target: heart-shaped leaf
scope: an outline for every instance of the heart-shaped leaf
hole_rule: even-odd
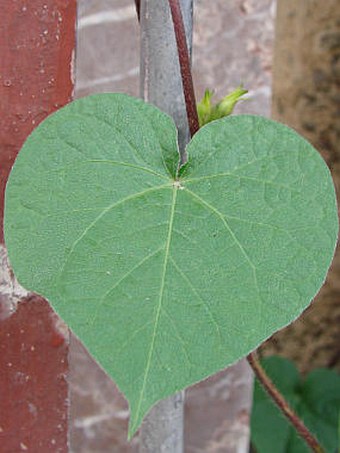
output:
[[[27,140],[13,168],[6,194],[5,234],[11,262],[20,284],[45,296],[126,395],[131,409],[130,434],[134,433],[146,413],[155,402],[229,365],[248,353],[272,333],[297,317],[320,288],[333,255],[338,227],[335,196],[329,172],[319,155],[308,143],[288,128],[263,118],[251,116],[236,116],[213,122],[201,129],[188,146],[188,162],[177,177],[178,156],[175,126],[170,118],[151,105],[125,95],[105,94],[78,100],[55,113],[40,125]]]

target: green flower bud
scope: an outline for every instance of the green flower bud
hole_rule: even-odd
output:
[[[219,115],[219,118],[230,115],[233,111],[234,108],[236,104],[239,100],[243,100],[242,96],[248,92],[248,90],[245,90],[241,84],[239,87],[238,87],[232,92],[226,96],[216,105],[216,109]]]
[[[211,115],[212,107],[211,103],[211,99],[213,95],[213,92],[208,89],[206,89],[204,95],[202,99],[197,105],[197,110],[199,119],[199,123],[200,127],[206,124],[210,121],[209,119]]]
[[[246,98],[241,97],[249,91],[243,88],[242,84],[216,104],[212,106],[211,99],[214,93],[207,89],[201,101],[197,105],[197,110],[199,119],[199,123],[200,127],[214,120],[222,118],[231,114],[237,102]]]

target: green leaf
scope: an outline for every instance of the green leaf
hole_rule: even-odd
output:
[[[340,405],[340,377],[336,372],[326,369],[318,369],[311,372],[305,379],[301,378],[294,364],[286,359],[274,356],[263,360],[262,364],[266,371],[280,391],[304,422],[307,427],[318,439],[327,453],[335,453],[338,443],[338,417]],[[251,440],[256,449],[257,453],[270,453],[274,451],[280,453],[309,453],[309,449],[290,424],[283,416],[280,411],[262,388],[257,381],[254,388],[253,406],[251,418]]]
[[[274,332],[298,316],[320,288],[333,255],[338,228],[335,196],[329,172],[319,155],[309,144],[288,128],[263,118],[251,116],[230,117],[210,123],[197,133],[187,148],[189,158],[180,178],[176,178],[179,157],[176,142],[177,132],[171,119],[154,107],[126,95],[104,94],[77,100],[49,117],[29,137],[17,159],[8,182],[6,197],[5,236],[11,262],[18,279],[27,288],[44,295],[118,385],[129,401],[131,413],[130,436],[136,431],[146,413],[155,402],[226,367],[248,353]]]

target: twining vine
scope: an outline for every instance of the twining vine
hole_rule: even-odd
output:
[[[199,120],[198,115],[192,75],[190,58],[187,45],[185,29],[179,0],[168,0],[172,18],[177,46],[180,69],[187,115],[189,128],[191,137],[199,130]],[[248,362],[257,378],[267,393],[279,408],[282,413],[286,417],[313,452],[318,453],[324,453],[323,449],[318,441],[315,437],[308,429],[268,376],[257,357],[256,352],[252,352],[247,357]],[[135,0],[137,15],[139,21],[140,19],[140,0]],[[183,163],[183,151],[181,154],[181,163]]]

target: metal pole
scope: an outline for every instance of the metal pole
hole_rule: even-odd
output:
[[[179,131],[179,146],[182,151],[190,138],[187,119],[176,43],[168,0],[142,0],[140,15],[141,37],[140,87],[141,95],[146,101],[155,105],[165,112],[172,116]],[[183,428],[184,392],[181,392],[156,404],[144,421],[140,433],[140,453],[183,453]],[[193,0],[181,0],[182,13],[185,26],[188,48],[191,53],[192,45],[192,32]]]
[[[172,116],[179,131],[179,145],[182,150],[190,139],[179,64],[178,59],[177,48],[169,6],[167,0],[141,0],[141,15],[140,19],[141,33],[140,87],[141,96],[147,101],[155,105],[165,112]],[[191,54],[192,44],[192,30],[193,0],[181,0],[181,9],[186,32],[188,48]]]

